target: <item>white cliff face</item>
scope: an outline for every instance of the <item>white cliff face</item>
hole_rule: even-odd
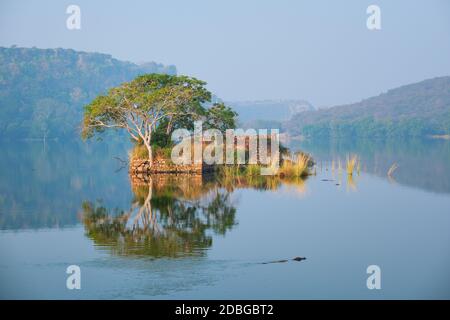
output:
[[[298,113],[300,113],[306,111],[312,111],[316,110],[316,108],[306,100],[298,100],[300,101],[296,101],[289,105],[289,118]]]

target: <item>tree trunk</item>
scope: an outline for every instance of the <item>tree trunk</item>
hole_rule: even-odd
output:
[[[150,163],[150,166],[152,166],[153,162],[152,148],[150,144],[144,140],[144,143],[148,151],[148,159]]]
[[[166,130],[166,137],[167,135],[166,143],[169,143],[171,139],[170,135],[172,128],[172,118],[171,118],[168,123]]]

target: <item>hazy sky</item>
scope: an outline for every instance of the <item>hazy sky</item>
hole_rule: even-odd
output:
[[[29,47],[50,48],[60,47],[113,54],[116,58],[135,62],[152,61],[176,65],[180,73],[195,76],[208,82],[208,88],[224,100],[238,100],[303,98],[318,106],[331,105],[356,101],[394,87],[441,75],[450,75],[450,0],[399,1],[363,0],[297,1],[228,0],[116,1],[34,1],[2,0],[0,4],[0,46],[16,45]],[[67,30],[66,25],[66,7],[75,3],[81,7],[81,30]],[[366,9],[372,3],[381,7],[381,30],[371,31],[366,28]]]

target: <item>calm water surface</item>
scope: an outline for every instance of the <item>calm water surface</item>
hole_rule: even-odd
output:
[[[444,141],[415,141],[410,143],[332,143],[320,144],[302,143],[299,147],[312,153],[317,161],[316,174],[305,180],[249,179],[226,181],[210,177],[154,179],[150,182],[130,181],[127,171],[115,157],[126,158],[127,146],[102,144],[22,143],[1,143],[0,166],[0,298],[88,298],[164,299],[179,298],[266,298],[270,299],[337,298],[379,299],[384,298],[450,298],[450,145]],[[358,153],[361,158],[361,172],[350,179],[340,169],[347,153]],[[66,267],[73,264],[82,267],[81,290],[66,290]],[[368,290],[366,268],[374,263],[382,269],[382,290]],[[262,262],[305,256],[306,261],[266,264]],[[400,165],[390,180],[385,173],[394,161]]]

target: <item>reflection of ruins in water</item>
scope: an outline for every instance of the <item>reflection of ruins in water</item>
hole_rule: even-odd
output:
[[[182,175],[155,175],[140,179],[132,178],[132,187],[134,198],[128,210],[110,209],[102,203],[84,202],[82,206],[82,220],[88,237],[93,240],[96,246],[109,251],[114,254],[126,256],[171,257],[178,257],[188,255],[203,255],[206,249],[212,246],[213,235],[224,235],[236,225],[236,209],[230,194],[237,188],[252,188],[268,190],[278,189],[282,182],[278,177],[235,177],[229,179],[215,175],[208,176]],[[300,192],[304,192],[304,180],[286,181],[295,184]]]

